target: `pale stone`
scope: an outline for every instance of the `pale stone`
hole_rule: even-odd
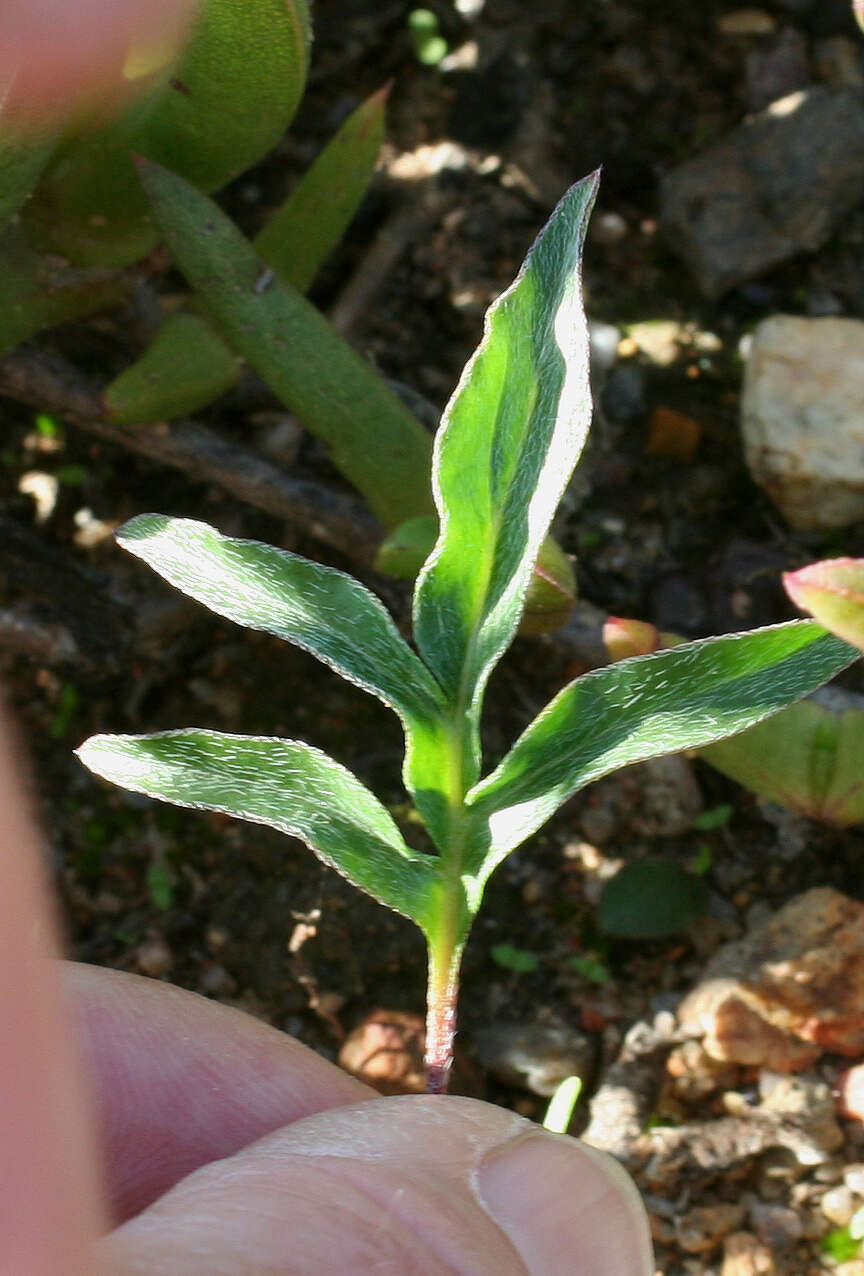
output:
[[[678,1019],[687,1030],[704,1037],[705,1050],[715,1059],[791,1072],[810,1065],[824,1050],[859,1057],[864,1051],[864,904],[830,888],[817,888],[793,899],[765,923],[721,949],[707,965],[704,979],[681,1003]]]
[[[855,1207],[852,1193],[847,1186],[840,1186],[829,1189],[822,1197],[820,1203],[821,1212],[828,1221],[838,1227],[843,1227],[847,1226],[855,1212]]]
[[[754,1235],[748,1232],[736,1232],[726,1238],[724,1245],[724,1258],[721,1276],[776,1276],[776,1267],[770,1250]]]
[[[754,481],[764,488],[792,527],[798,530],[827,530],[843,527],[864,518],[864,321],[833,317],[809,318],[779,315],[765,320],[756,329],[746,370],[741,403],[741,421],[746,460]]]

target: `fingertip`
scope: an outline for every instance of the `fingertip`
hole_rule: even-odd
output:
[[[532,1276],[559,1276],[565,1270],[598,1276],[653,1276],[654,1268],[648,1220],[634,1184],[614,1159],[569,1137],[532,1129],[489,1151],[477,1172],[477,1193],[486,1210],[510,1239]]]

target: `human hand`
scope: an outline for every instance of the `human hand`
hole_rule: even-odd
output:
[[[24,796],[13,777],[7,740],[0,740],[0,1129],[0,1272],[24,1276],[153,1276],[257,1276],[391,1272],[400,1276],[489,1276],[648,1276],[653,1271],[645,1217],[631,1184],[611,1159],[483,1102],[442,1096],[382,1098],[291,1039],[233,1009],[141,977],[49,960],[51,923],[39,875],[34,836],[24,817]],[[95,1098],[95,1140],[82,1072]],[[99,1177],[104,1178],[109,1207],[99,1204]]]

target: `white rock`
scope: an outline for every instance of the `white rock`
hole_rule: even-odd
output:
[[[820,1204],[821,1212],[828,1221],[838,1227],[845,1227],[850,1221],[855,1211],[853,1195],[850,1189],[844,1185],[829,1189],[822,1197]]]
[[[843,527],[864,518],[864,321],[833,317],[809,318],[777,315],[763,321],[756,330],[745,375],[741,408],[742,429],[747,463],[754,480],[763,487],[793,528],[800,530],[828,530]]]

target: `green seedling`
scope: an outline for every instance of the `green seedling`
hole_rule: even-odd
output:
[[[417,59],[424,65],[436,67],[448,53],[448,43],[441,35],[437,16],[430,9],[420,8],[410,11],[407,21]]]
[[[572,1120],[574,1111],[583,1087],[582,1079],[575,1074],[565,1078],[560,1082],[550,1100],[542,1123],[543,1128],[553,1133],[566,1134]]]
[[[693,819],[693,827],[701,831],[712,831],[725,825],[730,821],[733,811],[732,806],[727,803],[722,803],[708,810],[702,812]]]
[[[766,800],[776,802],[797,813],[837,827],[847,827],[864,821],[864,775],[861,768],[864,755],[864,702],[826,688],[780,712],[777,716],[734,738],[713,744],[700,752],[700,756],[718,770]]]
[[[540,960],[536,953],[516,947],[507,943],[501,943],[493,946],[490,952],[495,963],[504,969],[520,974],[533,973],[539,968]]]
[[[820,1244],[822,1251],[837,1263],[844,1263],[856,1259],[861,1253],[861,1243],[860,1238],[854,1236],[848,1226],[834,1229],[821,1238]]]
[[[596,954],[590,952],[571,955],[566,962],[569,968],[591,982],[600,985],[612,983],[612,976],[607,966]]]
[[[161,911],[166,911],[173,907],[175,897],[176,877],[169,863],[164,858],[155,858],[149,865],[146,875],[146,882],[151,901],[155,907]]]
[[[93,771],[116,783],[178,805],[227,813],[300,837],[324,860],[367,893],[417,923],[428,943],[427,1067],[431,1092],[445,1090],[452,1054],[461,957],[490,873],[579,789],[613,770],[661,754],[703,745],[754,724],[816,687],[853,660],[857,652],[810,620],[710,639],[592,671],[564,687],[527,728],[495,769],[484,775],[479,726],[488,678],[515,635],[534,564],[587,434],[590,415],[587,332],[580,287],[581,248],[597,182],[594,176],[574,186],[553,213],[512,286],[492,305],[481,341],[445,411],[436,439],[432,481],[441,531],[414,589],[414,648],[404,639],[379,600],[361,584],[339,571],[257,542],[225,537],[205,524],[153,514],[139,516],[119,532],[119,542],[179,588],[221,615],[297,644],[393,708],[407,736],[403,780],[430,837],[429,853],[410,849],[384,805],[343,765],[305,742],[225,734],[192,728],[146,736],[94,736],[82,745],[78,755]]]

